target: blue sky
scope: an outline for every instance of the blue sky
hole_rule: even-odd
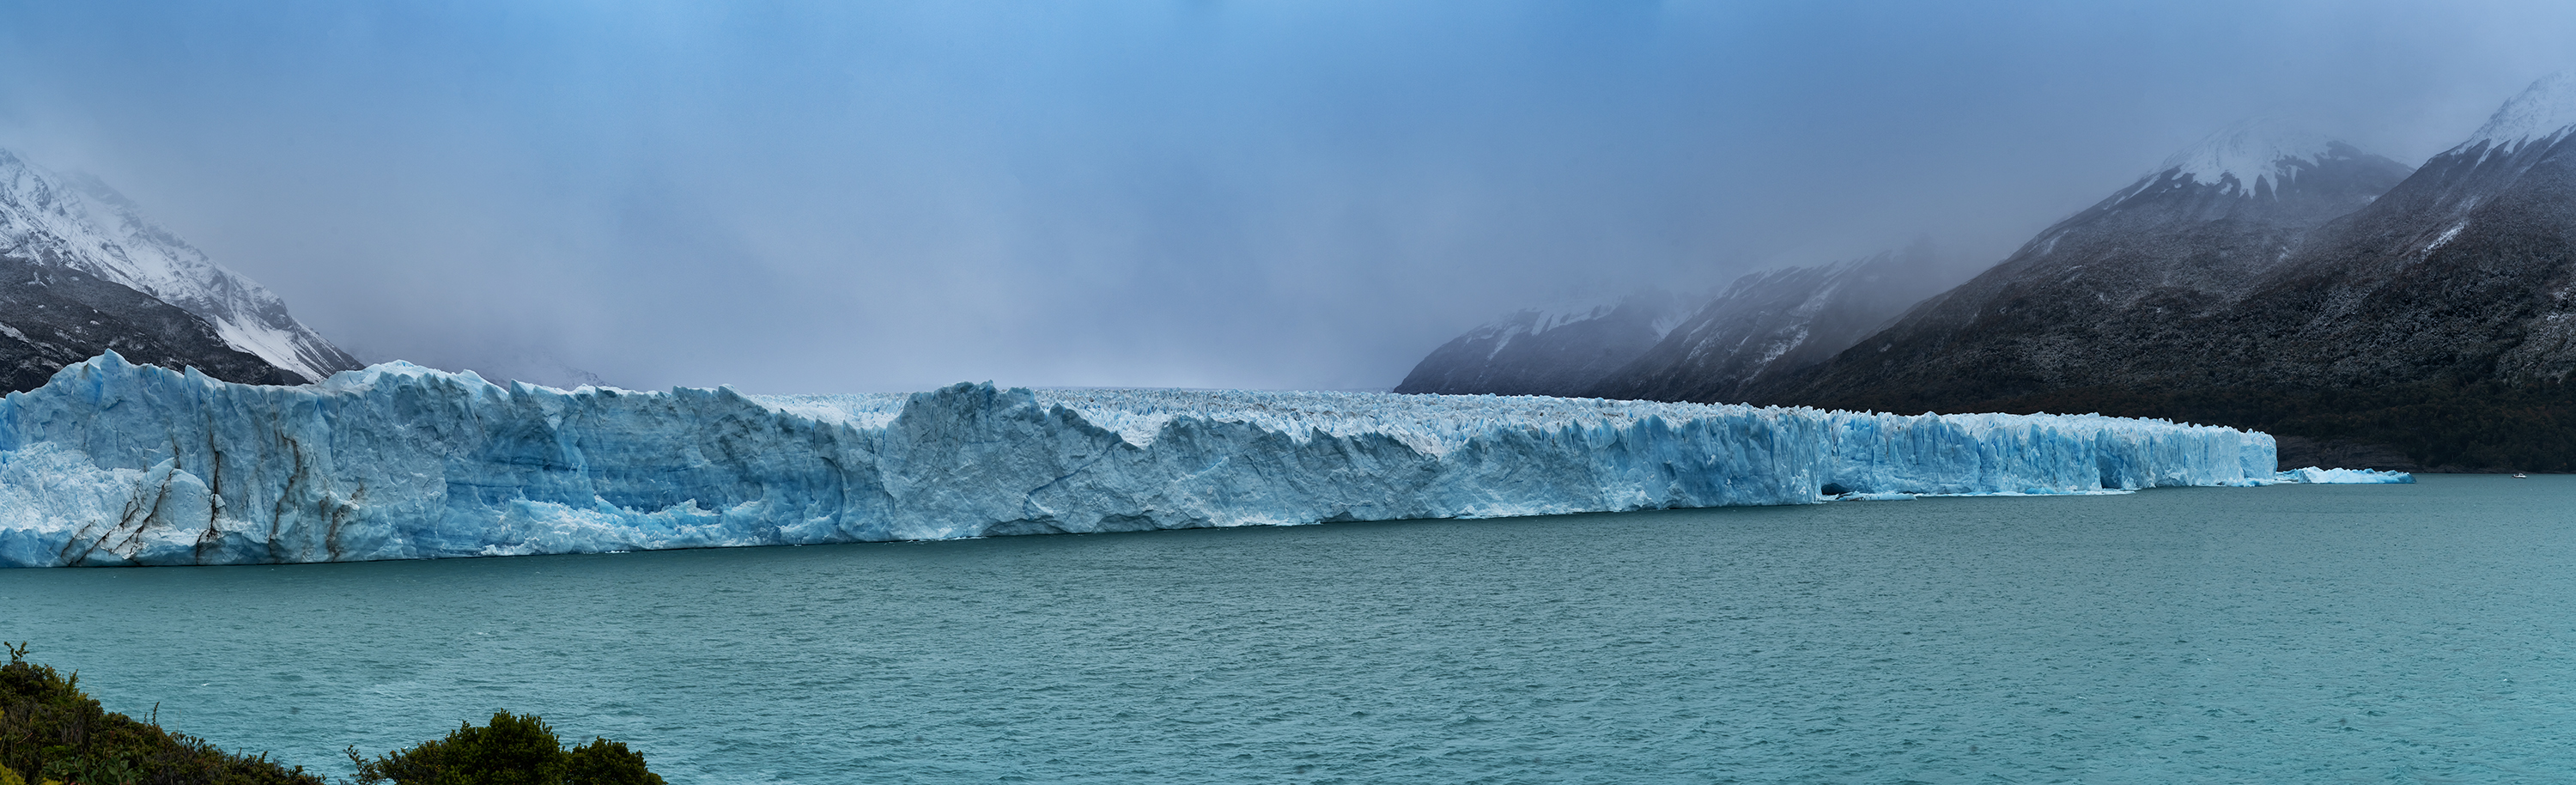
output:
[[[543,378],[576,367],[629,387],[725,384],[767,392],[916,389],[966,379],[1008,384],[1384,388],[1447,337],[1519,305],[1648,285],[1701,290],[1766,264],[1832,261],[1928,237],[1953,252],[1989,261],[2207,133],[2254,113],[2284,113],[2410,164],[2450,146],[2529,80],[2576,62],[2576,12],[2554,3],[2148,2],[1085,2],[791,3],[520,2],[0,3],[0,143],[56,168],[94,171],[218,259],[284,295],[301,319],[364,356]]]

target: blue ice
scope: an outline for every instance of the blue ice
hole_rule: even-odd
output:
[[[587,387],[564,391],[391,362],[305,386],[249,386],[127,362],[111,353],[64,369],[43,388],[0,398],[0,566],[289,563],[900,540],[1425,518],[1473,518],[1669,508],[1818,503],[1833,494],[2070,494],[2172,486],[2237,486],[2273,483],[2274,439],[2260,432],[2091,415],[1899,415],[1786,408],[1548,398],[1292,392],[1007,389],[968,383],[910,395],[750,396],[725,388],[641,392]]]

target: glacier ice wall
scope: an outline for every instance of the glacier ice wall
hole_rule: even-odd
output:
[[[1579,399],[1331,393],[1021,390],[968,383],[911,395],[746,396],[727,389],[561,391],[391,363],[297,387],[239,385],[127,362],[111,354],[66,368],[41,389],[0,398],[0,564],[14,566],[278,563],[978,537],[996,535],[1815,503],[1821,493],[2064,493],[2186,485],[2250,485],[2271,482],[2275,444],[2263,433],[2094,416],[1902,415]]]

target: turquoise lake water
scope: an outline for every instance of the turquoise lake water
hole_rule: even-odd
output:
[[[2155,490],[2125,496],[1943,499],[1471,521],[1431,521],[888,544],[274,567],[0,571],[0,639],[34,642],[33,659],[70,670],[112,710],[158,715],[164,726],[337,775],[345,745],[376,753],[434,738],[500,708],[543,715],[568,737],[626,740],[675,784],[760,782],[2449,783],[2576,781],[2576,477],[2424,476],[2420,485]]]

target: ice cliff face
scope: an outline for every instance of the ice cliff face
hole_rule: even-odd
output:
[[[134,289],[204,319],[225,343],[306,380],[317,381],[333,373],[358,367],[356,360],[294,320],[281,299],[252,281],[222,267],[171,232],[145,219],[133,203],[93,177],[61,177],[4,150],[0,150],[0,254],[41,267],[79,273]]]
[[[391,363],[300,387],[238,385],[105,357],[63,369],[46,387],[0,399],[0,563],[13,566],[274,563],[974,537],[997,535],[1812,503],[1824,493],[2062,493],[2164,486],[2261,484],[2272,480],[2274,442],[2261,433],[2092,416],[1898,415],[1592,400],[1328,393],[1007,390],[972,384],[904,396],[750,397],[724,389],[641,393],[607,389],[552,390]]]

